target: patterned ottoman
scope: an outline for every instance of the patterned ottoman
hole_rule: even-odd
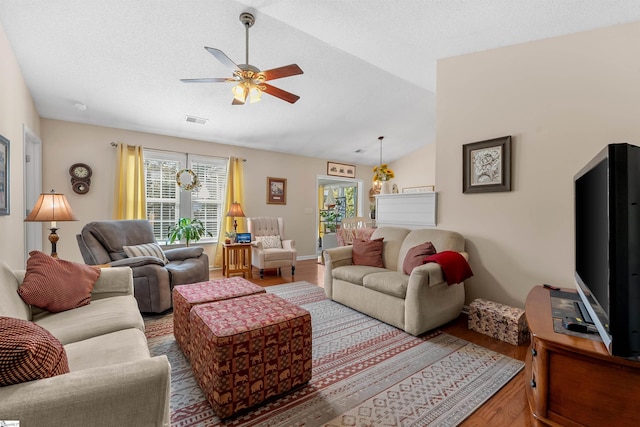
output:
[[[281,394],[309,381],[312,374],[312,334],[311,317],[308,311],[286,301],[276,295],[265,293],[195,306],[190,313],[192,353],[191,365],[194,375],[216,414],[221,418],[227,418],[246,408],[256,405],[273,396]]]
[[[470,305],[468,320],[468,325],[469,329],[482,333],[505,342],[515,345],[519,345],[528,341],[529,337],[527,324],[524,310],[481,299],[475,299]]]
[[[189,344],[190,335],[189,318],[189,313],[193,306],[205,303],[265,292],[264,288],[254,284],[240,277],[234,277],[219,280],[215,280],[186,285],[181,285],[175,286],[173,290],[174,328],[174,335],[177,343],[189,360],[191,351]]]

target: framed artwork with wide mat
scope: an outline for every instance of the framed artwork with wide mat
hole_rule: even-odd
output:
[[[287,180],[285,178],[281,178],[267,177],[267,204],[286,204],[286,184]]]
[[[463,193],[471,193],[502,192],[511,190],[511,135],[463,145]]]

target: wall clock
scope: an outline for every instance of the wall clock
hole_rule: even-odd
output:
[[[86,194],[89,190],[91,182],[92,171],[91,167],[86,164],[82,163],[75,163],[69,168],[69,172],[71,176],[71,182],[73,191],[78,194]]]

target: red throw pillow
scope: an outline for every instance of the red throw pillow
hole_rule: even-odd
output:
[[[0,317],[0,386],[7,386],[24,382],[56,376],[69,372],[68,359],[63,346],[52,334],[37,324],[25,320],[8,317]]]
[[[19,295],[26,303],[54,313],[63,311],[89,304],[92,290],[96,281],[100,275],[100,268],[53,258],[39,251],[32,251],[28,260],[24,279],[18,290]]]
[[[377,238],[379,239],[367,240],[357,239],[353,241],[352,254],[353,265],[360,265],[384,268],[383,257],[382,259],[383,245],[383,238]]]
[[[437,252],[434,246],[431,242],[425,242],[425,243],[412,247],[407,253],[404,260],[403,265],[403,270],[404,274],[410,275],[413,269],[418,266],[425,264],[425,257],[437,253]]]

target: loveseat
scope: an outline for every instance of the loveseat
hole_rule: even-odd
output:
[[[89,265],[109,265],[113,267],[129,266],[133,271],[135,294],[141,313],[160,313],[172,307],[171,291],[175,285],[189,284],[209,280],[209,259],[202,247],[195,246],[163,250],[156,244],[152,226],[147,220],[104,220],[87,223],[76,237],[84,262]],[[141,245],[155,247],[160,256],[128,256],[125,249],[134,248]]]
[[[390,324],[416,336],[453,320],[461,313],[465,298],[464,283],[448,284],[438,263],[420,263],[407,274],[403,272],[405,258],[411,249],[427,242],[431,242],[437,252],[452,251],[460,253],[464,260],[468,260],[464,237],[456,232],[437,229],[421,229],[413,230],[397,227],[379,227],[371,236],[371,240],[382,239],[382,256],[383,268],[364,265],[353,265],[353,254],[354,246],[343,246],[323,251],[325,265],[324,286],[327,297],[384,322]]]
[[[144,324],[133,294],[133,284],[131,268],[103,268],[91,291],[90,302],[86,305],[60,312],[51,313],[26,304],[17,291],[25,277],[25,271],[12,270],[4,263],[0,261],[0,320],[20,322],[38,329],[32,322],[45,329],[62,344],[68,363],[68,373],[9,385],[0,386],[0,420],[19,420],[22,427],[70,426],[74,427],[99,426],[169,426],[170,366],[166,356],[151,357],[144,332]],[[7,350],[7,337],[5,328],[4,350]]]

